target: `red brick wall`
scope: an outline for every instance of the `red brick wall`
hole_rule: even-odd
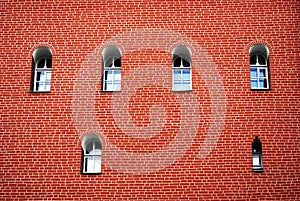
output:
[[[1,165],[0,200],[7,200],[292,200],[298,200],[300,196],[299,159],[299,97],[300,93],[299,78],[299,22],[300,12],[299,1],[294,0],[278,1],[192,1],[101,1],[97,4],[86,1],[0,1],[1,28],[0,59],[0,112],[0,131]],[[193,92],[173,92],[171,88],[172,47],[160,49],[170,38],[165,37],[176,32],[175,43],[188,45],[192,49],[193,79]],[[128,83],[122,83],[122,92],[110,93],[101,91],[101,50],[108,44],[118,45],[122,52],[122,79]],[[256,43],[265,44],[270,51],[270,70],[271,90],[261,91],[250,91],[249,48]],[[32,52],[39,46],[48,46],[53,54],[51,93],[30,93]],[[151,123],[151,107],[156,105],[158,116],[164,123],[161,129],[148,138],[134,137],[122,130],[114,118],[114,107],[121,107],[127,92],[133,88],[125,89],[127,85],[136,86],[134,93],[130,95],[127,109],[130,119],[121,119],[124,124],[129,120],[139,128],[147,128]],[[87,134],[97,134],[103,142],[102,174],[97,175],[81,175],[81,140]],[[135,170],[134,161],[127,161],[107,148],[108,143],[129,155],[146,157],[157,152],[170,157],[167,162],[159,159],[150,172],[142,163]],[[262,141],[264,173],[253,173],[251,144],[256,135]],[[175,142],[180,131],[186,138],[180,139],[178,147],[183,152],[176,157],[164,150]],[[154,47],[139,33],[160,33]],[[111,40],[123,34],[132,36],[122,44],[116,44]],[[218,126],[223,129],[216,130],[212,145],[207,142],[210,130]],[[214,108],[213,97],[221,97],[221,108]],[[85,106],[77,113],[83,97],[91,104]],[[187,101],[187,111],[181,110],[182,100]],[[192,119],[183,119],[183,113],[193,114]],[[115,158],[125,164],[113,164],[111,157]],[[205,147],[212,150],[199,157]],[[141,73],[136,77],[132,76],[133,72]],[[181,122],[186,122],[191,126],[184,126]],[[214,127],[215,120],[221,122]],[[145,75],[138,70],[145,69]],[[159,85],[162,79],[166,85]],[[131,76],[139,79],[131,81]]]

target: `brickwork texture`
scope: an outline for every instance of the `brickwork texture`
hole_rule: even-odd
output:
[[[300,45],[299,41],[300,23],[300,2],[296,0],[248,1],[227,0],[213,1],[209,0],[185,1],[114,0],[102,1],[70,0],[51,1],[29,0],[0,0],[0,149],[0,200],[170,200],[300,200],[300,152],[299,148],[300,106]],[[119,46],[122,56],[122,92],[106,92],[102,90],[102,50],[109,45]],[[191,49],[192,61],[192,91],[178,92],[172,90],[172,49],[178,45],[186,45]],[[52,53],[52,66],[51,89],[49,93],[31,93],[32,61],[33,50],[42,46],[48,47]],[[256,44],[264,44],[269,50],[270,90],[250,90],[250,75],[249,49]],[[102,142],[102,155],[101,174],[82,174],[82,140],[89,134],[98,135]],[[257,135],[261,141],[264,172],[258,173],[252,171],[252,143]]]

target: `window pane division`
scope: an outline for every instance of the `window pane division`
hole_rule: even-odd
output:
[[[176,90],[191,90],[191,69],[173,69],[173,89]]]
[[[107,46],[103,51],[103,88],[102,86],[103,91],[120,91],[121,89],[121,53],[119,49],[115,46]]]
[[[251,89],[268,89],[270,88],[269,83],[269,75],[268,56],[269,52],[266,46],[265,46],[261,44],[256,44],[250,48],[250,75]]]
[[[83,150],[84,154],[83,159],[83,173],[100,173],[101,171],[101,158],[102,152],[101,147],[101,143],[99,139],[96,135],[90,135],[89,137],[88,135],[84,141]]]
[[[268,68],[266,67],[252,67],[252,65],[250,69],[251,83],[251,88],[254,89],[258,89],[265,88],[265,89],[269,88],[268,81],[268,76],[267,78],[268,72]]]
[[[172,68],[172,89],[175,91],[187,91],[192,90],[191,62],[191,55],[190,50],[185,46],[181,45],[176,47],[173,51]]]
[[[118,68],[117,68],[113,70],[111,69],[105,69],[104,72],[104,90],[107,91],[120,91],[121,89],[121,70]]]
[[[33,77],[32,81],[31,90],[37,92],[41,92],[50,91],[51,78],[52,70],[52,54],[50,50],[46,47],[39,47],[34,51],[32,56],[33,58]]]

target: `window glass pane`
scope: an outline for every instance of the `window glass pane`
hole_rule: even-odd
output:
[[[120,81],[116,81],[118,82],[114,82],[114,89],[112,90],[116,91],[120,91],[121,89],[121,85]]]
[[[183,70],[183,79],[186,80],[190,80],[190,70]]]
[[[37,72],[36,82],[37,81],[43,81],[44,79],[44,72]]]
[[[105,67],[112,67],[113,61],[113,57],[108,58],[105,62]]]
[[[40,86],[39,82],[36,82],[36,89],[35,90],[39,91],[39,84]]]
[[[255,65],[256,63],[256,55],[254,55],[250,57],[250,64]]]
[[[174,80],[181,80],[181,76],[182,78],[181,73],[183,71],[179,70],[175,70],[173,71],[174,75]]]
[[[110,82],[107,81],[105,85],[105,90],[109,91],[113,91],[113,86],[112,82],[108,81]]]
[[[86,145],[86,154],[91,154],[93,150],[93,142],[94,141],[90,142]]]
[[[257,68],[251,68],[250,71],[251,78],[256,78],[257,76]]]
[[[41,82],[39,83],[37,83],[37,87],[38,91],[44,91],[45,89],[45,83]]]
[[[252,159],[253,157],[253,166],[260,166],[261,165],[260,162],[260,156],[256,154],[254,155],[253,155]]]
[[[261,55],[259,53],[258,57],[258,61],[260,65],[266,65],[266,63],[265,58]]]
[[[38,68],[44,68],[45,64],[45,58],[44,58],[38,61],[37,69]]]
[[[173,84],[173,90],[180,91],[192,90],[191,89],[190,82],[188,83],[181,83],[177,82]]]
[[[95,149],[101,149],[101,143],[99,141],[95,141]]]
[[[189,81],[183,81],[182,85],[183,84],[186,85],[190,85],[191,82]]]
[[[180,57],[176,57],[178,58],[174,59],[173,66],[176,67],[180,67],[181,63],[181,58]]]
[[[179,90],[183,91],[190,90],[191,90],[190,82],[186,82],[182,83],[179,87]]]
[[[87,172],[88,161],[88,157],[84,157],[84,172]]]
[[[259,72],[260,77],[266,77],[266,69],[260,69]]]
[[[173,84],[173,90],[180,90],[180,88],[181,84],[178,82],[177,82]]]
[[[114,80],[121,80],[121,70],[115,70],[114,73]]]
[[[50,83],[48,82],[46,83],[45,84],[45,89],[46,91],[50,91]]]
[[[251,88],[257,88],[258,87],[258,83],[257,80],[251,80]]]
[[[190,64],[187,60],[183,59],[182,60],[183,66],[186,67],[190,67]]]
[[[113,73],[110,69],[109,71],[105,71],[106,75],[105,78],[106,76],[106,80],[112,80],[113,78]]]
[[[119,59],[116,59],[114,63],[115,67],[121,67],[121,59],[117,58]]]
[[[52,68],[52,60],[51,59],[47,59],[47,68]]]
[[[259,87],[262,88],[267,88],[266,79],[261,79],[263,78],[259,79]]]
[[[94,172],[100,172],[101,168],[101,157],[100,156],[96,156],[95,158],[94,156],[94,161],[95,159],[94,164],[95,162],[94,167]]]
[[[94,168],[95,170],[94,165],[94,158],[92,157],[87,157],[86,160],[87,161],[86,164],[87,164],[86,168],[87,172],[94,172]]]
[[[50,81],[51,79],[51,72],[45,72],[46,75],[45,79],[46,81]]]

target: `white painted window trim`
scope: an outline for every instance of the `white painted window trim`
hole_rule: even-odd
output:
[[[99,138],[95,135],[88,135],[83,142],[83,162],[82,160],[83,165],[82,172],[85,173],[101,173],[101,169],[102,153],[101,142]],[[88,159],[92,159],[93,170],[91,171],[88,170],[91,169],[87,167],[87,160],[90,160]],[[92,141],[93,145],[93,150],[89,153],[87,155],[87,145],[91,143]],[[100,150],[97,151],[96,146],[96,142],[100,143]],[[100,169],[95,169],[97,168],[96,165],[97,161],[99,163],[98,168]]]
[[[175,48],[172,54],[172,90],[175,91],[191,91],[192,89],[192,70],[191,59],[191,55],[190,51],[186,46],[184,51],[189,52],[189,55],[185,55],[185,57],[179,53],[180,54],[174,54]],[[184,70],[185,71],[188,70],[189,72],[190,78],[189,80],[185,80],[183,74]],[[175,71],[180,71],[181,77],[180,75],[180,80],[178,79],[175,80]],[[179,67],[175,67],[174,64],[175,60],[177,59],[180,58],[180,62],[181,62]],[[189,64],[189,66],[188,67],[184,67],[183,64],[183,59],[185,59]],[[181,83],[178,85],[182,85],[179,88],[174,86],[176,81]],[[184,84],[185,82],[189,82],[189,84]]]
[[[34,84],[34,86],[33,91],[38,92],[45,92],[50,91],[51,86],[51,82],[52,66],[50,69],[47,65],[47,62],[52,59],[49,57],[40,57],[35,64]],[[43,68],[38,68],[38,66],[39,62],[43,59],[45,59],[45,63]],[[37,76],[38,72],[44,73],[44,75],[42,79],[40,76],[40,80],[37,80]],[[43,89],[39,89],[40,87],[40,85],[37,89],[37,83],[42,84],[43,84],[44,88]],[[50,72],[50,79],[47,80],[46,72]],[[49,90],[46,89],[46,84],[49,83]]]
[[[116,67],[115,65],[115,61],[118,59],[122,59],[115,56],[112,56],[112,57],[105,58],[104,64],[103,77],[103,91],[121,91],[121,81],[122,72],[121,67]],[[107,81],[111,81],[113,90],[107,90]],[[120,80],[115,80],[115,73],[116,71],[120,71]],[[112,80],[107,80],[106,74],[109,72],[113,73],[112,74]],[[107,60],[111,59],[109,58],[112,58],[112,66],[110,67],[105,64],[107,64]],[[120,82],[119,84],[115,84],[119,81]],[[118,87],[115,87],[116,86]]]
[[[267,60],[262,54],[258,53],[251,55],[251,57],[250,58],[255,55],[256,57],[256,64],[250,64],[250,76],[251,82],[250,80],[251,88],[252,89],[269,89],[269,74],[268,69]],[[265,60],[265,65],[263,65],[259,64],[258,59],[258,55],[261,55]],[[260,87],[259,82],[260,84],[260,79],[265,79],[267,84],[267,86],[265,87]],[[257,77],[252,77],[251,75],[251,71],[252,69],[256,69],[256,71]],[[257,87],[252,87],[252,81],[257,81],[258,85]],[[260,76],[260,71],[261,69],[265,71],[265,76]]]

